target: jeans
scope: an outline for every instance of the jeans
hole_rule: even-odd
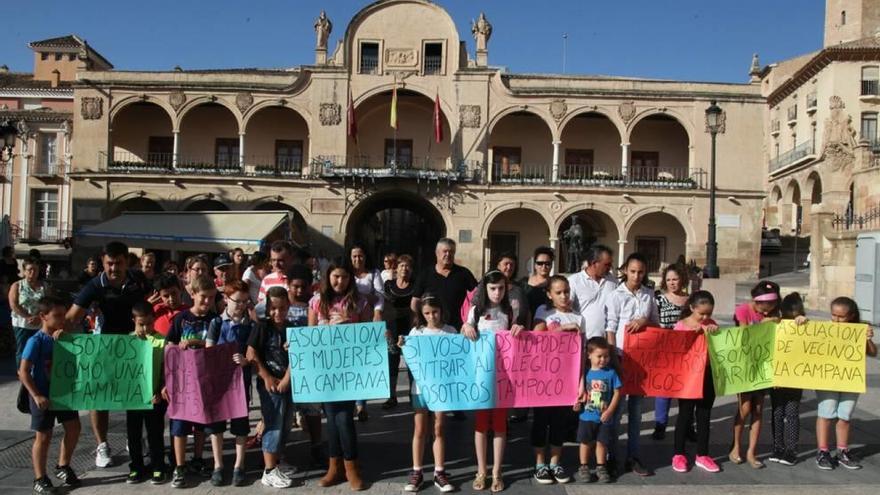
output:
[[[345,460],[354,460],[358,459],[357,440],[354,418],[354,409],[355,401],[342,401],[324,403],[324,408],[327,421],[327,431],[328,452],[330,457],[341,457]]]
[[[127,439],[131,471],[142,471],[145,467],[143,460],[143,450],[142,433],[145,427],[147,435],[147,440],[150,456],[152,471],[161,471],[165,469],[164,460],[164,429],[165,423],[164,419],[167,406],[164,402],[153,406],[153,410],[132,410],[126,411],[126,423]]]
[[[261,403],[261,409],[264,425],[262,440],[262,450],[272,454],[279,454],[284,448],[290,424],[291,414],[293,410],[290,393],[276,394],[268,391],[261,380],[258,380],[257,388]]]
[[[665,426],[668,425],[669,413],[671,402],[671,398],[656,397],[655,400],[654,413],[655,423]]]
[[[614,423],[614,432],[615,440],[609,448],[609,457],[613,459],[616,458],[616,438],[619,437],[620,429],[620,421],[623,414],[624,408],[626,408],[628,421],[627,430],[627,443],[626,458],[629,459],[637,458],[639,454],[639,448],[641,429],[641,407],[643,396],[628,395],[630,396],[622,396],[615,414]]]
[[[16,372],[18,371],[26,343],[30,337],[36,334],[39,329],[29,329],[21,327],[13,327],[16,347],[15,355],[16,363]]]

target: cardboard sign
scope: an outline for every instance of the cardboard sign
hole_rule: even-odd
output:
[[[496,391],[495,376],[495,362],[496,344],[494,332],[481,332],[477,341],[471,341],[462,335],[452,334],[413,336],[407,337],[402,350],[403,358],[412,373],[418,387],[418,392],[431,411],[447,411],[485,409],[494,408]]]
[[[151,401],[153,393],[152,347],[148,342],[129,335],[69,335],[60,339],[54,343],[50,384],[50,410],[111,410],[115,411],[152,409]]]
[[[722,328],[719,332],[708,335],[709,353],[716,395],[720,396],[760,390],[773,386],[773,355],[776,323],[762,323],[743,327]]]
[[[699,332],[649,328],[642,332],[627,335],[623,361],[623,386],[622,393],[643,396],[688,399],[698,399],[703,397],[703,382],[707,359],[707,345],[705,335]]]
[[[862,393],[866,392],[866,357],[867,325],[859,324],[810,321],[803,325],[797,325],[791,320],[784,320],[776,327],[775,350],[773,368],[773,385],[780,387]]]
[[[577,332],[523,332],[515,338],[507,331],[496,332],[495,366],[496,370],[496,395],[495,408],[523,407],[572,406],[577,400],[581,361],[581,335]]]
[[[351,324],[287,328],[288,336],[291,376],[291,389],[294,402],[308,403],[376,399],[387,399],[390,395],[388,352],[384,322],[367,322]]]
[[[239,352],[238,344],[231,343],[208,348],[190,349],[184,350],[174,345],[166,345],[165,350],[165,384],[169,398],[167,414],[169,418],[189,421],[200,424],[209,424],[248,416],[247,402],[245,393],[242,368],[233,362],[233,354]]]

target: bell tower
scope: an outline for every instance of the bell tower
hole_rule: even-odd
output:
[[[872,36],[880,32],[880,1],[874,0],[826,0],[825,24],[824,29],[824,47],[831,47],[839,44]]]

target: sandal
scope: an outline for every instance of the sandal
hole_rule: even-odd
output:
[[[477,473],[473,482],[472,486],[473,490],[477,491],[481,491],[486,489],[486,474],[482,473]]]
[[[728,456],[728,459],[733,463],[738,465],[743,463],[744,461],[740,455],[738,453],[731,451]]]
[[[497,493],[502,491],[505,489],[505,485],[501,476],[496,477],[494,475],[490,490],[493,493]]]
[[[765,464],[761,461],[756,458],[750,458],[749,457],[748,462],[752,468],[757,469],[761,469],[765,467]]]

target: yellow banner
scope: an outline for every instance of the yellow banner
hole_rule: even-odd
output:
[[[867,325],[852,323],[836,323],[820,321],[811,321],[799,326],[792,320],[784,320],[777,325],[773,361],[774,373],[773,386],[817,390],[864,393],[866,389],[866,359]]]

